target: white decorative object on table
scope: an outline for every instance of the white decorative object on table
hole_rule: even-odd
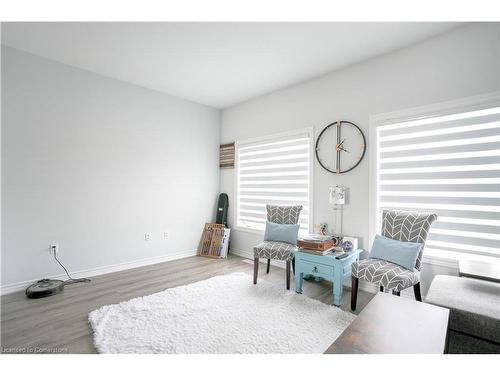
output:
[[[345,251],[351,251],[357,249],[358,249],[358,238],[345,236],[342,240],[342,249]],[[343,245],[346,244],[346,246]],[[350,246],[349,244],[350,242]]]

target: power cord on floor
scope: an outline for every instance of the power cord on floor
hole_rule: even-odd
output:
[[[59,261],[56,255],[56,251],[51,252],[53,253],[54,258],[57,262],[64,270],[68,278],[68,280],[64,281],[64,284],[69,285],[67,284],[82,283],[86,283],[91,282],[91,280],[87,278],[79,278],[75,279],[71,277],[64,265]]]

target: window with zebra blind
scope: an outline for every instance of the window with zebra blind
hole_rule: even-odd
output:
[[[498,262],[500,255],[500,103],[498,93],[434,106],[430,109],[416,110],[406,118],[401,113],[392,118],[383,116],[372,119],[372,139],[374,143],[374,157],[372,161],[371,186],[375,185],[375,206],[372,212],[377,228],[380,223],[382,209],[395,209],[431,212],[438,214],[438,220],[432,225],[426,244],[424,255],[455,259],[472,258]]]
[[[313,136],[312,129],[304,129],[241,142],[237,142],[236,151],[236,215],[237,227],[253,231],[264,231],[266,220],[266,204],[283,205],[295,205],[299,204],[303,206],[299,220],[301,234],[310,231],[312,211],[312,150]]]

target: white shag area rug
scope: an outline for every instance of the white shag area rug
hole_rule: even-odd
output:
[[[90,313],[89,320],[94,331],[94,344],[99,353],[212,353],[216,354],[233,353],[323,353],[352,321],[356,316],[340,309],[285,289],[283,283],[273,284],[260,279],[257,285],[253,285],[251,276],[244,273],[235,273],[230,275],[218,276],[199,282],[166,290],[158,293],[113,305],[104,306]]]

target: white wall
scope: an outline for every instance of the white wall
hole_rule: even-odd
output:
[[[499,24],[474,24],[463,27],[421,43],[342,70],[299,85],[270,94],[224,110],[222,114],[221,141],[228,142],[311,126],[315,128],[315,137],[328,124],[339,119],[352,121],[360,126],[368,138],[369,115],[419,106],[499,90],[500,49],[499,44]],[[369,205],[368,196],[369,162],[367,155],[361,164],[354,170],[344,175],[337,176],[324,171],[315,160],[314,169],[314,223],[325,221],[333,226],[333,214],[328,202],[328,187],[341,183],[349,188],[350,203],[344,211],[344,234],[361,237],[361,246],[370,247],[367,242],[369,227],[368,209]],[[232,250],[241,254],[250,254],[253,246],[261,240],[262,236],[234,230],[232,234]],[[221,191],[229,194],[230,198],[234,199],[234,170],[222,170],[221,175]],[[234,226],[234,201],[231,206],[229,221]]]
[[[62,273],[47,253],[51,242],[59,242],[61,259],[71,271],[81,271],[147,259],[157,260],[191,254],[197,245],[203,224],[212,218],[219,184],[219,172],[217,164],[219,137],[219,111],[44,59],[2,46],[2,175],[2,266],[2,286],[15,284],[22,285],[24,281]],[[368,138],[368,120],[370,115],[499,90],[500,83],[499,24],[477,24],[464,27],[422,43],[238,105],[222,111],[220,143],[313,126],[316,134],[327,124],[340,118],[353,121],[362,127]],[[315,162],[314,175],[314,222],[333,221],[327,198],[328,187],[338,183],[350,187],[350,204],[344,213],[344,233],[363,238],[362,245],[367,247],[368,225],[368,158],[359,167],[345,175],[335,176],[324,171]],[[233,230],[232,248],[248,255],[261,236]],[[220,177],[220,189],[234,198],[233,170],[222,170]],[[153,232],[153,240],[147,243],[143,238],[144,232]],[[230,223],[234,225],[234,201],[230,208]],[[169,240],[162,239],[163,231],[169,231]]]
[[[61,269],[48,254],[49,243],[58,242],[60,246],[60,258],[70,271],[81,271],[149,258],[163,259],[191,254],[196,249],[204,223],[213,218],[219,183],[218,152],[220,128],[220,111],[44,59],[10,48],[2,47],[2,286],[61,273]],[[144,232],[153,232],[153,239],[149,243],[144,240]],[[163,231],[168,231],[168,240],[163,239]]]

